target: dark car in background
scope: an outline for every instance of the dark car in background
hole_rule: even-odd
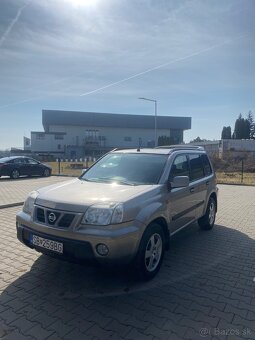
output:
[[[8,157],[0,158],[0,177],[3,176],[8,176],[12,178],[12,179],[16,179],[20,177],[21,176],[42,176],[47,177],[51,175],[51,167],[40,162],[32,158],[23,156],[11,156],[13,157]]]

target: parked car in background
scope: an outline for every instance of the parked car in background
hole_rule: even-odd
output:
[[[8,176],[14,179],[16,179],[20,177],[21,176],[42,176],[47,177],[51,175],[51,167],[40,162],[32,158],[23,156],[11,156],[13,157],[8,157],[0,158],[0,177],[3,176]]]
[[[213,228],[217,210],[217,189],[214,171],[207,155],[202,147],[172,146],[160,148],[115,150],[107,154],[99,160],[82,174],[79,179],[75,179],[31,192],[24,204],[23,210],[17,214],[17,235],[19,240],[29,247],[48,255],[64,259],[72,258],[90,260],[95,260],[101,264],[130,263],[144,279],[149,279],[156,275],[162,262],[165,250],[168,249],[170,237],[197,220],[202,230],[209,230]]]

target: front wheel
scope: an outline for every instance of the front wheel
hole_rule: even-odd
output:
[[[165,247],[165,239],[163,230],[161,226],[157,224],[151,224],[145,231],[141,241],[140,245],[136,259],[136,268],[138,272],[141,279],[146,280],[152,279],[158,272],[162,263],[164,255]]]
[[[20,175],[19,170],[15,169],[11,171],[10,177],[13,179],[18,179]]]
[[[215,222],[216,214],[216,203],[214,198],[210,197],[205,215],[198,220],[198,223],[201,229],[204,230],[211,230],[213,227]]]

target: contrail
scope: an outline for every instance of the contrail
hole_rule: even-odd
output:
[[[7,38],[14,26],[17,22],[18,21],[20,16],[22,12],[28,5],[28,3],[26,4],[19,9],[15,17],[11,22],[9,26],[7,27],[6,31],[5,31],[0,39],[0,47],[1,47]]]
[[[100,91],[113,86],[127,81],[133,79],[161,68],[163,68],[172,64],[185,60],[204,53],[208,51],[212,50],[216,48],[227,44],[240,39],[248,35],[249,34],[247,34],[236,38],[216,44],[204,49],[202,49],[193,53],[162,64],[159,65],[141,72],[135,74],[128,77],[115,82],[110,83],[102,87],[95,89],[91,91],[80,94],[80,96],[86,96]]]

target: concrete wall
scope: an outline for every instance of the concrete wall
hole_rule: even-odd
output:
[[[255,152],[255,140],[239,140],[231,139],[221,140],[221,149],[223,152],[226,151],[250,151]]]

